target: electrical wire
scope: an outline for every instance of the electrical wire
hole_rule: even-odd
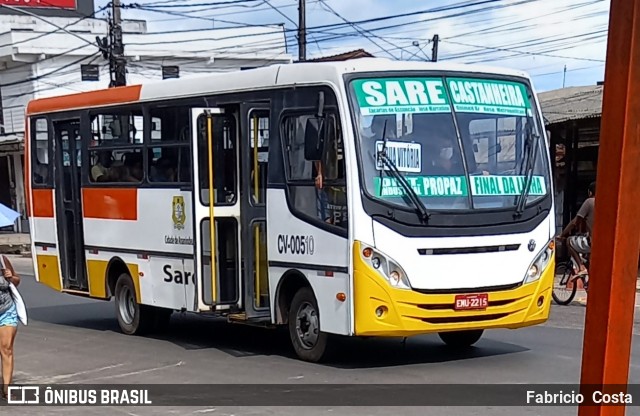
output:
[[[177,4],[173,1],[167,2],[152,3],[145,5],[149,7],[164,8],[174,8],[197,7],[214,7],[234,5],[250,3],[254,3],[262,0],[231,0],[227,1],[223,1],[203,3],[199,3],[184,5]],[[135,2],[131,4],[136,4]]]
[[[4,8],[31,16],[36,18],[42,21],[55,27],[59,30],[61,30],[91,45],[95,45],[93,43],[88,41],[83,37],[75,33],[68,30],[62,26],[58,25],[43,17],[31,12],[13,6],[9,6],[4,4],[0,4],[0,7]]]
[[[345,18],[334,9],[324,0],[320,0],[321,7],[325,7],[328,11],[348,24],[352,27],[359,33],[373,44],[389,55],[394,59],[397,57],[371,38],[374,37],[380,39],[392,46],[397,46],[393,44],[362,28],[358,25],[349,21],[349,20]]]
[[[100,8],[90,15],[84,16],[74,21],[69,23],[61,28],[57,28],[56,30],[51,31],[42,33],[36,36],[26,39],[8,44],[0,45],[0,48],[14,46],[36,40],[53,34],[58,32],[62,30],[62,31],[67,32],[66,29],[79,23],[89,18],[93,18],[96,14],[101,12],[108,8],[108,6],[103,6],[105,7]]]
[[[0,84],[0,87],[4,88],[22,84],[24,83],[37,81],[57,73],[72,66],[79,64],[84,61],[94,56],[99,54],[99,52],[95,52],[94,54],[88,56],[84,56],[77,60],[71,62],[67,64],[41,75],[18,81],[10,82],[11,83]]]

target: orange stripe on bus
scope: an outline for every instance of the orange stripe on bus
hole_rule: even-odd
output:
[[[124,220],[137,220],[138,203],[137,198],[137,189],[133,188],[82,188],[82,195],[83,213],[85,218],[111,219]]]
[[[43,113],[62,110],[80,108],[96,107],[113,104],[118,104],[138,101],[140,97],[141,85],[133,85],[131,86],[118,87],[107,89],[59,96],[34,100],[29,102],[27,106],[27,114]]]
[[[53,218],[54,216],[53,189],[32,189],[33,201],[33,216],[36,217]]]

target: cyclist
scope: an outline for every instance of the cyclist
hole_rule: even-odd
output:
[[[593,229],[595,200],[595,181],[588,186],[588,197],[582,205],[575,217],[567,226],[560,235],[560,239],[566,239],[576,227],[581,230],[586,226],[587,233],[568,237],[568,248],[571,255],[579,266],[578,276],[588,275],[588,271],[583,262],[580,254],[588,255],[591,251],[591,238]]]

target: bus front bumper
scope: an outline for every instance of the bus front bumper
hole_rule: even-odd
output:
[[[429,333],[448,331],[503,328],[514,329],[543,323],[548,320],[556,259],[552,259],[538,280],[510,290],[488,292],[489,306],[483,310],[454,310],[456,293],[446,294],[424,294],[416,291],[393,288],[369,266],[363,262],[357,261],[354,268],[354,292],[355,336],[375,336],[404,337]]]

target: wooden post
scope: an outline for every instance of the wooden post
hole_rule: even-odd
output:
[[[581,384],[586,385],[626,385],[628,381],[634,308],[635,304],[638,258],[640,246],[640,216],[638,212],[638,179],[640,175],[640,0],[612,0],[611,4],[602,118],[596,191],[595,219],[592,260],[583,353]],[[580,406],[579,416],[624,416],[625,408],[620,406]]]

